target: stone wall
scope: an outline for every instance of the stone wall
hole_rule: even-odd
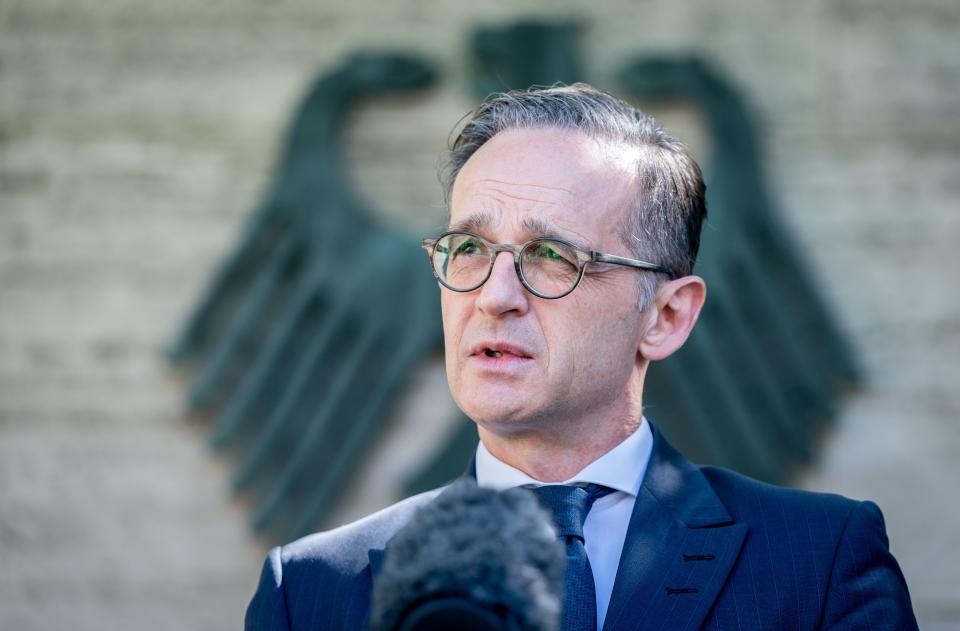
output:
[[[766,145],[769,184],[866,368],[867,384],[849,397],[835,431],[824,440],[821,460],[798,483],[877,501],[885,512],[893,550],[903,566],[923,628],[946,629],[960,616],[960,564],[952,543],[960,515],[948,502],[956,496],[960,367],[960,294],[957,290],[960,182],[960,6],[947,0],[918,2],[840,0],[799,3],[626,1],[595,3],[585,12],[577,2],[325,2],[299,0],[132,3],[115,0],[8,0],[0,5],[0,629],[237,628],[266,548],[246,530],[247,511],[228,491],[229,464],[206,450],[204,428],[186,421],[182,408],[184,385],[161,355],[264,190],[287,118],[312,77],[358,47],[398,48],[435,58],[446,80],[425,97],[368,105],[347,130],[353,177],[389,220],[415,233],[430,230],[442,217],[433,167],[451,125],[471,105],[464,79],[466,35],[473,27],[526,16],[583,18],[585,69],[596,84],[612,87],[612,74],[627,58],[646,53],[698,51],[745,89],[755,105]],[[349,515],[389,499],[367,500],[358,492],[356,505],[340,512]],[[423,382],[437,389],[430,370]]]

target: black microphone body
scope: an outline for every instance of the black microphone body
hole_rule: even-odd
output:
[[[502,492],[479,488],[473,480],[461,479],[449,486],[432,502],[418,511],[387,545],[383,565],[374,583],[370,631],[443,631],[556,631],[559,623],[565,554],[549,515],[541,508],[532,493],[520,488]]]

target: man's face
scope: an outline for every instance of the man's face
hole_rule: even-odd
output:
[[[638,308],[638,272],[618,266],[587,274],[572,293],[555,301],[535,297],[519,283],[510,253],[500,253],[487,283],[472,292],[458,293],[441,287],[448,383],[455,400],[464,412],[486,429],[500,433],[559,431],[596,419],[618,422],[634,402],[638,404],[643,374],[638,375],[638,346],[644,320]],[[485,144],[465,163],[452,190],[450,228],[472,231],[495,243],[519,244],[537,236],[557,236],[584,248],[631,257],[617,231],[633,194],[639,156],[635,150],[561,129],[502,131]]]

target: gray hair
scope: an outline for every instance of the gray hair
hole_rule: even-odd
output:
[[[692,273],[699,247],[701,227],[706,216],[705,186],[700,168],[682,143],[665,132],[653,118],[614,96],[583,83],[492,94],[475,110],[466,117],[466,121],[451,145],[440,175],[447,207],[455,179],[466,162],[481,146],[499,132],[511,129],[554,128],[576,130],[589,136],[640,148],[643,156],[639,168],[639,185],[632,207],[628,209],[620,226],[619,237],[635,257],[668,267],[678,277]],[[651,303],[657,286],[664,277],[655,273],[641,273],[639,305],[642,310]]]

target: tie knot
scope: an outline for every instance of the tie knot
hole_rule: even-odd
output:
[[[540,486],[532,489],[540,504],[552,514],[560,535],[565,537],[574,536],[583,541],[583,524],[594,502],[601,497],[615,491],[611,488],[594,484],[589,484],[585,486],[551,485]]]

